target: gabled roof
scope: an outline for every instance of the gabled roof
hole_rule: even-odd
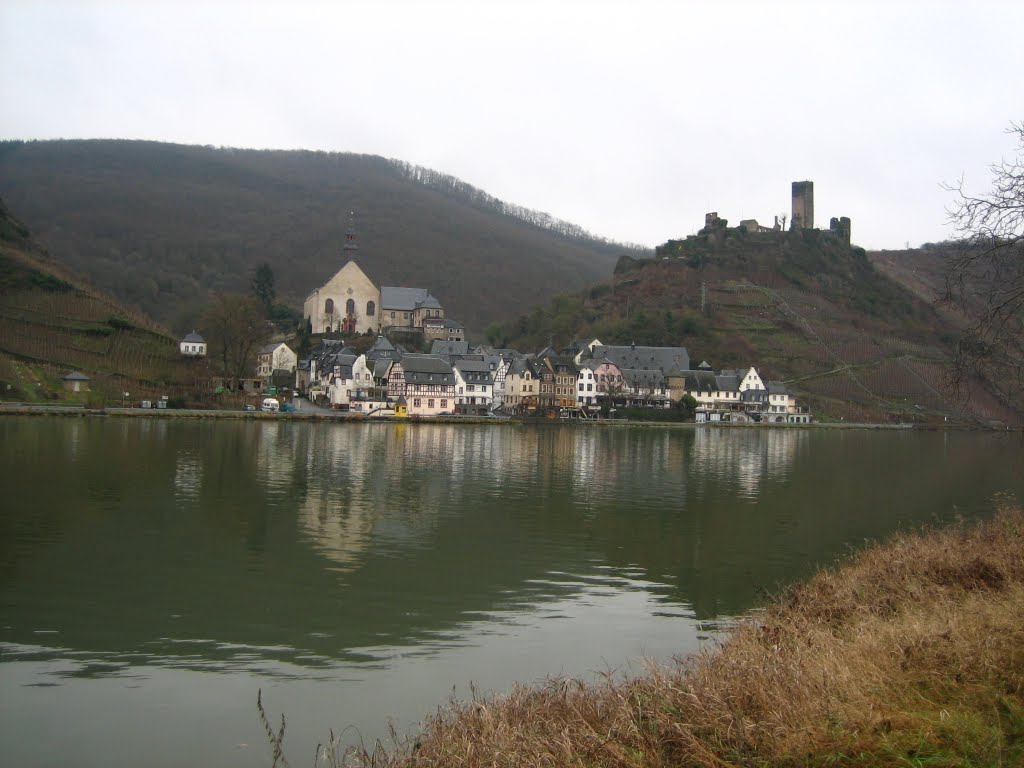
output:
[[[455,385],[455,374],[450,364],[442,358],[430,355],[411,354],[403,357],[402,361],[404,377],[407,384],[422,384]]]
[[[377,360],[383,358],[394,358],[397,354],[395,347],[390,343],[386,337],[379,335],[376,341],[366,353],[368,361]]]
[[[684,386],[685,391],[712,392],[720,390],[715,374],[711,371],[702,369],[698,370],[683,372]]]
[[[658,369],[664,374],[690,370],[689,354],[684,347],[655,347],[630,345],[628,346],[595,346],[592,351],[592,358],[605,357],[621,369]]]
[[[664,381],[664,376],[660,370],[654,369],[622,369],[623,378],[631,387],[638,388],[646,387],[651,388],[661,388]]]
[[[469,346],[468,342],[464,341],[454,341],[434,340],[431,346],[430,354],[445,357],[450,357],[468,354]]]
[[[767,390],[769,394],[777,394],[788,395],[789,392],[785,385],[781,382],[774,382],[770,381],[766,383]]]
[[[79,371],[74,371],[62,377],[64,381],[91,381],[90,377]]]
[[[402,357],[403,368],[407,371],[411,371],[429,373],[452,373],[452,365],[442,358],[434,355],[422,354],[408,354]]]
[[[486,360],[476,357],[468,357],[455,360],[452,365],[462,373],[469,372],[479,372],[490,373],[492,369]]]
[[[738,391],[739,387],[739,377],[733,373],[731,374],[723,374],[725,373],[716,376],[716,382],[720,391]]]
[[[193,329],[190,333],[185,336],[181,341],[189,343],[205,343],[205,340]]]
[[[442,309],[443,308],[436,298],[431,295],[427,289],[381,286],[381,310],[413,311],[420,308]]]
[[[283,342],[272,342],[265,345],[259,350],[259,354],[265,354],[272,353],[281,347],[287,348],[290,353],[291,349]]]

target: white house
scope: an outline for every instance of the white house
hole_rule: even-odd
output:
[[[365,355],[339,354],[334,358],[334,364],[327,391],[331,406],[337,408],[348,409],[354,399],[362,399],[373,389],[374,383]]]
[[[490,364],[484,359],[470,359],[462,358],[454,361],[453,368],[456,379],[456,405],[463,406],[482,406],[490,409],[493,402],[493,376]]]
[[[268,378],[277,370],[295,373],[297,365],[297,356],[283,341],[268,344],[261,348],[257,356],[257,377]]]
[[[202,357],[207,355],[207,345],[204,339],[194,330],[188,334],[180,341],[179,345],[180,355],[187,357]]]
[[[440,357],[430,355],[406,354],[401,361],[405,384],[405,396],[407,403],[409,416],[430,416],[455,413],[456,377],[451,365]]]
[[[596,406],[599,393],[597,387],[597,377],[595,370],[603,361],[588,360],[579,364],[579,369],[577,377],[577,394],[576,399],[577,407],[584,408]]]

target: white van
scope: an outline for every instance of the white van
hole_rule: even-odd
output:
[[[277,413],[280,409],[279,401],[273,398],[267,397],[262,402],[261,410],[266,413]]]

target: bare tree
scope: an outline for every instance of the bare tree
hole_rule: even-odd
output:
[[[262,304],[254,297],[235,294],[223,294],[217,293],[204,315],[204,327],[210,340],[211,352],[220,358],[223,376],[231,381],[231,389],[237,389],[239,381],[253,365],[254,352],[270,338],[270,329],[265,318]]]
[[[1016,137],[1018,157],[992,164],[992,189],[977,196],[966,191],[962,177],[956,184],[945,187],[956,196],[946,211],[960,243],[948,265],[946,277],[946,300],[960,306],[969,321],[958,343],[953,382],[961,389],[977,376],[986,381],[1006,404],[1020,408],[1019,396],[1024,386],[1024,122],[1012,123],[1007,133]]]

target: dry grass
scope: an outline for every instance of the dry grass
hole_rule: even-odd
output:
[[[384,766],[784,766],[855,765],[890,766],[1024,766],[1024,514],[1018,505],[1001,499],[995,518],[980,524],[899,537],[869,549],[838,569],[823,571],[732,632],[720,647],[626,681],[609,679],[595,685],[560,678],[538,687],[519,687],[500,697],[454,702],[427,720],[419,736],[389,753],[382,748],[344,755],[333,745],[320,756],[324,762]]]

